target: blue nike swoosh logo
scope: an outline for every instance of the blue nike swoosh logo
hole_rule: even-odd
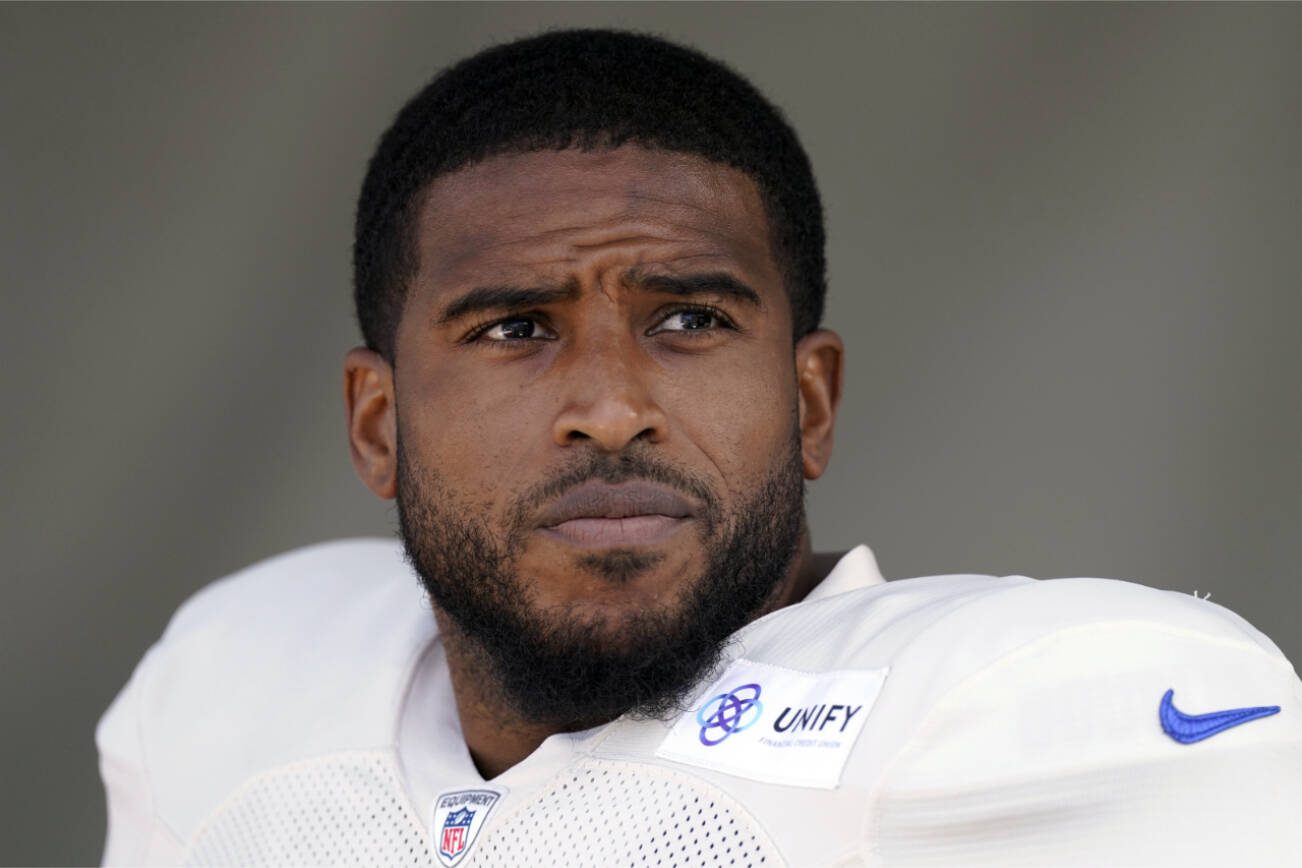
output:
[[[1173,739],[1184,744],[1194,743],[1246,722],[1278,713],[1281,706],[1268,706],[1232,709],[1191,716],[1176,709],[1173,703],[1173,689],[1168,689],[1162,698],[1159,709],[1159,717],[1163,731]]]

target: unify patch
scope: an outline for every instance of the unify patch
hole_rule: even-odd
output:
[[[453,868],[469,853],[489,814],[505,792],[499,789],[475,789],[443,791],[434,799],[430,826],[433,849],[442,865]]]
[[[714,683],[692,710],[682,715],[655,753],[660,757],[771,783],[831,789],[837,787],[847,758],[884,684],[888,669],[834,671],[822,673],[805,673],[738,658]]]

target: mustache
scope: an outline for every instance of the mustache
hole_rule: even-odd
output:
[[[589,451],[571,464],[526,490],[513,508],[511,525],[514,535],[526,531],[533,516],[544,506],[576,486],[593,481],[615,484],[637,480],[656,483],[675,489],[693,499],[702,506],[704,523],[708,529],[716,528],[721,512],[718,497],[706,482],[663,461],[639,452],[630,452],[613,455]]]

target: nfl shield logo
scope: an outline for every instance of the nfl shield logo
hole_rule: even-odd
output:
[[[482,789],[445,791],[434,799],[430,830],[432,848],[439,862],[447,868],[453,868],[469,854],[492,809],[504,794],[504,790],[483,788]]]
[[[475,812],[464,807],[449,814],[444,822],[441,836],[440,855],[448,860],[456,860],[460,855],[467,845]]]

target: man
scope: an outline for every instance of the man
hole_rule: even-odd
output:
[[[1292,814],[1302,802],[1302,684],[1273,643],[1234,614],[1203,600],[1102,579],[947,576],[884,583],[866,546],[836,557],[812,553],[801,491],[827,468],[843,368],[841,339],[820,327],[824,290],[822,211],[808,160],[782,116],[744,80],[699,54],[656,39],[617,32],[565,31],[496,47],[445,71],[403,109],[373,155],[358,205],[354,293],[366,345],[347,354],[344,387],[354,467],[375,495],[397,499],[402,544],[348,540],[285,555],[207,588],[184,605],[102,721],[97,734],[110,808],[106,862],[703,865],[1288,863],[1302,845]]]

